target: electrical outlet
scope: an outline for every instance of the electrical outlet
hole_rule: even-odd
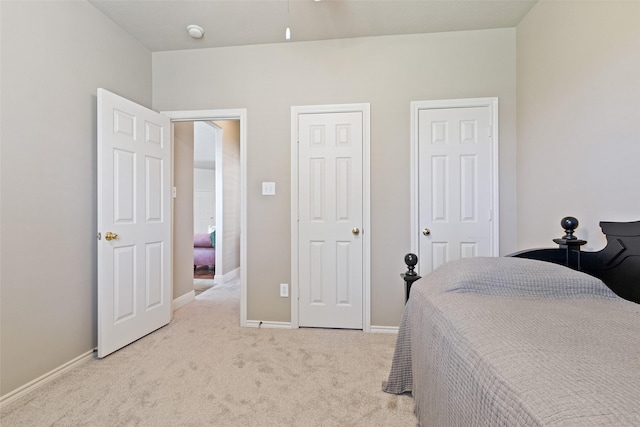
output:
[[[288,297],[289,295],[289,285],[287,284],[281,283],[280,286],[280,297]]]

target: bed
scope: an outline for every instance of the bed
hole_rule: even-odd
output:
[[[424,427],[468,426],[640,426],[640,249],[640,223],[600,223],[608,243],[602,251],[573,253],[576,247],[524,251],[508,257],[494,258],[471,258],[447,263],[414,284],[401,321],[391,372],[383,387],[386,392],[398,394],[412,392],[418,424]]]

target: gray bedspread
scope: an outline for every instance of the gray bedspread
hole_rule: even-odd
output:
[[[518,258],[473,258],[448,263],[414,284],[402,318],[391,372],[382,389],[390,393],[412,392],[415,402],[415,414],[423,427],[470,426],[640,426],[640,305],[618,298],[600,280],[555,264]]]

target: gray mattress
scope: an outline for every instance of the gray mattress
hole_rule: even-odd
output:
[[[390,393],[412,392],[415,402],[415,413],[422,427],[466,426],[640,426],[640,305],[621,299],[611,292],[600,280],[556,264],[517,258],[473,258],[448,263],[414,284],[402,318],[391,372],[382,389]]]

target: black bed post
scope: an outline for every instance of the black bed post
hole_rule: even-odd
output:
[[[418,261],[418,257],[412,253],[407,253],[404,258],[405,263],[407,266],[407,272],[402,274],[401,275],[405,283],[405,303],[408,301],[410,294],[411,287],[414,282],[421,278],[414,270],[416,265]]]
[[[563,218],[560,223],[565,232],[564,236],[558,239],[553,239],[554,242],[558,244],[560,249],[564,249],[566,256],[565,265],[574,269],[581,270],[581,246],[587,243],[587,241],[579,239],[574,235],[574,231],[578,227],[579,223],[575,217],[568,216]]]

